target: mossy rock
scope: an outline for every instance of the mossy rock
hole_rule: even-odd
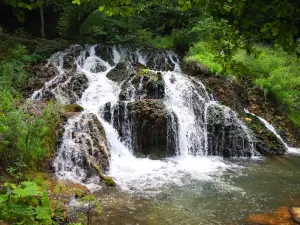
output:
[[[261,153],[259,154],[266,155],[281,155],[285,153],[286,149],[286,148],[282,142],[276,137],[276,135],[266,128],[264,124],[256,117],[252,115],[247,114],[243,119],[249,128],[251,128],[255,135],[257,140],[256,145],[256,150]]]
[[[68,105],[63,105],[62,108],[64,112],[80,112],[84,111],[84,108],[81,106],[77,104],[66,104]]]

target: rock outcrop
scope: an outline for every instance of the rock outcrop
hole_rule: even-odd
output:
[[[265,126],[257,117],[247,114],[243,119],[248,127],[254,132],[256,139],[256,141],[255,146],[258,152],[262,155],[281,155],[285,153],[286,152],[286,148],[282,142],[269,130],[265,127]]]
[[[159,71],[158,73],[152,72],[148,69],[142,69],[140,70],[136,72],[136,71],[122,84],[121,91],[119,97],[120,100],[129,100],[150,99],[163,99],[165,94],[165,91],[164,82],[162,78],[162,75]]]
[[[113,125],[117,130],[122,140],[126,143],[127,140],[132,140],[132,143],[127,143],[133,150],[136,155],[142,157],[148,156],[152,158],[161,158],[174,155],[176,145],[171,141],[174,140],[174,136],[177,128],[175,124],[169,123],[172,115],[167,112],[165,106],[161,100],[147,99],[127,103],[121,102],[112,110],[109,108],[111,104],[107,104],[107,109],[104,114],[104,118],[109,122],[113,123]],[[113,111],[113,115],[111,115],[110,111]]]
[[[196,62],[184,62],[182,67],[186,73],[195,77],[201,80],[211,94],[213,94],[214,98],[223,104],[238,112],[242,117],[246,116],[243,109],[247,108],[251,112],[262,117],[275,126],[278,131],[286,142],[293,146],[300,146],[300,130],[291,121],[286,113],[286,110],[277,105],[275,101],[270,98],[267,98],[263,90],[255,85],[249,78],[243,77],[236,79],[231,79],[227,77],[219,75],[215,75],[207,72],[205,68],[200,64]],[[278,154],[282,154],[282,150],[278,150]],[[255,124],[257,120],[253,120]],[[268,152],[274,151],[272,150]]]
[[[61,103],[70,104],[75,103],[81,97],[83,93],[88,87],[88,81],[87,77],[83,74],[76,73],[72,72],[68,72],[60,75],[55,78],[47,83],[46,84],[37,94],[36,97],[37,99],[42,98],[48,100],[55,98],[57,100]]]
[[[244,125],[239,121],[237,116],[235,112],[228,108],[218,104],[212,104],[208,106],[207,112],[207,116],[208,148],[208,155],[214,155],[226,157],[238,156],[239,157],[247,157],[253,155],[253,143],[250,143],[246,133]]]

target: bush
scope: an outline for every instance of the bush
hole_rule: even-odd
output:
[[[11,183],[4,184],[4,188],[0,191],[0,220],[13,222],[11,223],[16,224],[29,224],[36,225],[40,224],[49,225],[53,224],[52,218],[53,212],[51,208],[50,201],[48,197],[48,193],[44,191],[41,191],[35,182],[22,182],[19,186]]]
[[[222,55],[208,43],[203,42],[199,42],[190,48],[188,56],[185,60],[193,60],[197,61],[201,64],[208,68],[209,71],[213,73],[220,73],[223,69],[222,63],[223,63],[222,59]]]
[[[54,103],[50,103],[41,117],[27,114],[18,104],[16,97],[12,95],[9,91],[5,90],[0,92],[0,140],[1,138],[0,147],[0,166],[3,171],[10,171],[12,175],[18,175],[18,171],[29,170],[45,169],[45,163],[50,157],[54,155],[55,145],[55,132],[60,120],[58,112],[58,108]]]

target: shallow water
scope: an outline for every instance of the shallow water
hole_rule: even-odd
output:
[[[269,212],[281,206],[291,206],[300,202],[300,156],[285,155],[280,157],[273,157],[257,159],[236,159],[224,160],[223,163],[228,165],[222,172],[210,171],[206,173],[206,179],[195,179],[189,175],[183,180],[181,184],[171,183],[167,183],[157,189],[151,189],[144,192],[138,190],[104,190],[97,193],[99,196],[104,207],[104,212],[102,216],[94,221],[94,224],[137,224],[141,225],[156,224],[221,224],[225,225],[230,224],[244,224],[245,218],[251,214],[265,212]]]

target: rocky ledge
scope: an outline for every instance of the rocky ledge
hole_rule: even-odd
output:
[[[249,116],[244,113],[245,108],[251,112],[265,119],[273,125],[281,135],[286,142],[293,146],[300,146],[300,128],[295,126],[289,118],[284,109],[277,105],[275,101],[270,98],[266,98],[263,90],[256,86],[250,79],[243,77],[233,80],[227,77],[215,75],[208,72],[207,68],[196,62],[184,62],[182,67],[186,73],[199,79],[203,82],[209,92],[212,93],[215,98],[223,104],[238,112],[242,118],[249,118],[243,121],[255,129],[256,126],[260,128],[257,132],[268,135],[263,140],[268,140],[272,135],[267,132],[265,128],[263,128],[258,120],[250,118],[252,123],[256,123],[251,126]],[[272,154],[281,154],[284,152],[281,144],[275,143],[281,149],[276,153],[273,148],[268,152]],[[266,149],[261,152],[267,152]]]

